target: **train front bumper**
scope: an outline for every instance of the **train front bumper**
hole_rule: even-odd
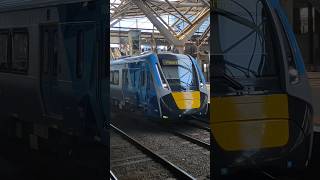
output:
[[[211,147],[211,153],[214,155],[212,160],[214,165],[212,170],[213,170],[215,174],[220,176],[234,174],[253,170],[254,171],[269,170],[274,173],[285,173],[291,171],[302,170],[308,166],[310,162],[309,152],[312,148],[311,142],[312,140],[312,135],[305,136],[298,126],[294,127],[296,131],[295,132],[302,136],[298,139],[291,138],[287,144],[281,147],[269,148],[260,148],[248,150],[226,151],[218,144],[214,138],[212,138]]]
[[[189,116],[198,115],[202,116],[206,115],[206,114],[208,110],[208,96],[202,92],[198,92],[198,94],[181,94],[183,93],[176,94],[172,93],[167,95],[160,98],[160,102],[162,118],[167,119],[181,119]]]
[[[297,117],[304,118],[299,116],[295,117],[290,115],[292,111],[292,105],[298,103],[292,103],[292,98],[284,94],[274,94],[272,95],[221,97],[211,99],[212,106],[210,107],[212,114],[210,121],[213,134],[212,141],[212,147],[211,152],[215,158],[212,160],[214,163],[214,170],[216,174],[233,174],[234,172],[253,169],[269,169],[283,171],[290,169],[303,169],[308,163],[310,157],[312,137],[312,133],[309,129],[311,121],[305,119],[302,124]]]

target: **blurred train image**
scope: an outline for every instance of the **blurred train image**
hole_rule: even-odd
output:
[[[181,119],[195,115],[202,116],[206,114],[208,109],[208,94],[205,79],[195,59],[187,55],[167,53],[156,54],[154,53],[149,53],[144,55],[133,57],[129,57],[118,60],[111,61],[110,68],[110,102],[114,111],[123,111],[141,114],[145,117],[160,119]]]
[[[290,25],[284,12],[278,0],[225,0],[223,1],[215,1],[211,22],[213,36],[211,61],[213,65],[211,82],[213,86],[211,95],[210,120],[212,132],[212,153],[214,157],[211,159],[213,166],[212,172],[214,177],[220,177],[246,169],[269,169],[282,171],[293,170],[304,170],[310,162],[313,134],[313,109],[310,88],[301,53]]]
[[[109,73],[106,53],[105,33],[106,29],[105,12],[102,7],[107,8],[106,2],[98,0],[93,1],[75,0],[53,0],[47,1],[31,0],[29,1],[7,1],[0,4],[0,127],[2,132],[23,140],[29,144],[32,149],[45,149],[52,150],[62,147],[66,149],[72,146],[73,142],[97,141],[103,145],[107,145],[106,123],[109,111],[108,94],[109,90],[108,79]]]

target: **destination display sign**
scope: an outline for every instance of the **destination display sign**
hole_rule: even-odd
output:
[[[179,64],[178,60],[168,59],[164,60],[162,62],[163,65],[171,66],[169,65],[174,66],[179,65]]]

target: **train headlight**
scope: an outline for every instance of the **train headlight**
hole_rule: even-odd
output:
[[[299,82],[299,74],[298,72],[294,67],[290,66],[288,71],[289,75],[290,81],[291,84],[295,84]]]
[[[169,88],[168,84],[164,83],[162,85],[163,88],[168,89],[169,89]]]

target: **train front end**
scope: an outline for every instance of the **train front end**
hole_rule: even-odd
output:
[[[210,124],[212,131],[212,141],[211,148],[213,167],[213,177],[223,176],[244,170],[253,169],[257,170],[270,169],[274,172],[282,172],[305,168],[309,163],[311,153],[313,132],[312,125],[312,111],[310,89],[299,49],[295,37],[277,0],[226,0],[224,1],[216,1],[214,13],[212,19],[214,36],[212,45],[213,49],[212,83],[213,85],[211,96]]]
[[[182,119],[187,117],[196,116],[202,116],[206,115],[208,107],[208,94],[205,80],[201,70],[198,66],[196,60],[190,56],[178,54],[158,54],[159,65],[157,63],[157,73],[161,80],[161,84],[158,90],[159,94],[159,102],[161,111],[160,113],[162,119],[168,119],[175,120]]]

